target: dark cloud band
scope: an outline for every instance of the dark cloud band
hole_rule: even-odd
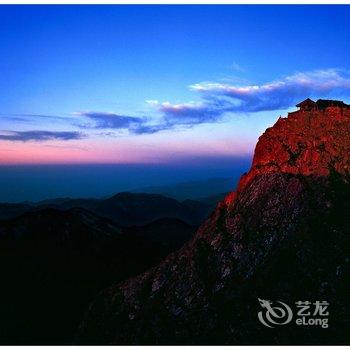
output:
[[[99,112],[78,112],[77,115],[85,117],[89,119],[94,123],[93,127],[103,129],[128,129],[138,125],[144,121],[142,118],[126,116],[113,113]]]
[[[0,134],[0,140],[13,141],[20,141],[24,142],[31,141],[41,141],[58,140],[62,140],[64,141],[81,139],[85,136],[82,133],[70,131],[45,131],[35,130],[33,131],[11,131],[4,133]]]

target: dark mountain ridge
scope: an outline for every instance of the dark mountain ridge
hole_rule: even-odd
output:
[[[121,280],[137,274],[156,264],[169,253],[180,248],[193,235],[195,228],[177,219],[160,219],[145,226],[124,227],[111,220],[99,216],[82,208],[74,208],[64,211],[51,208],[46,208],[25,213],[13,219],[0,221],[0,273],[2,281],[0,292],[1,313],[0,318],[0,344],[70,344],[75,331],[84,311],[91,300],[99,291],[117,280]]]
[[[166,186],[154,186],[146,187],[139,189],[131,191],[131,192],[136,193],[158,193],[163,195],[169,197],[182,201],[187,199],[198,200],[198,198],[209,198],[218,194],[219,193],[228,193],[237,183],[240,175],[244,170],[238,173],[236,178],[213,178],[202,180],[182,182]]]
[[[213,207],[213,203],[209,201],[201,201],[189,200],[179,201],[159,194],[139,193],[122,192],[105,199],[84,198],[78,199],[63,198],[51,199],[35,203],[18,203],[14,204],[6,203],[0,203],[0,220],[10,219],[30,211],[52,208],[62,210],[66,210],[78,207],[88,210],[99,216],[110,219],[123,226],[145,225],[162,218],[171,218],[178,219],[185,222],[190,225],[199,225],[209,214]]]
[[[33,209],[33,205],[26,203],[0,203],[0,220],[4,220],[13,218],[21,215]]]

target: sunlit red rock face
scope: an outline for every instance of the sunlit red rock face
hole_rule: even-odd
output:
[[[266,130],[264,134],[260,137],[255,150],[252,167],[248,174],[242,177],[240,182],[239,189],[240,189],[253,178],[258,174],[275,173],[285,173],[306,175],[328,176],[331,168],[340,173],[344,173],[350,170],[350,106],[342,108],[338,107],[329,107],[320,110],[316,109],[308,111],[298,111],[290,113],[287,118],[280,117],[274,126]]]
[[[322,109],[314,108],[288,114],[288,118],[281,118],[261,136],[257,145],[251,170],[241,178],[237,191],[231,193],[219,204],[214,212],[200,228],[194,238],[179,251],[171,255],[158,266],[137,277],[110,288],[99,295],[91,306],[81,326],[77,340],[79,343],[148,344],[345,344],[349,342],[348,324],[349,306],[348,293],[350,252],[350,190],[348,173],[350,145],[350,110],[346,107],[327,107],[323,102]],[[300,327],[294,323],[269,329],[259,322],[257,315],[261,309],[259,299],[281,300],[292,306],[298,301],[307,301],[327,300],[331,305],[330,327],[326,329],[318,327]]]

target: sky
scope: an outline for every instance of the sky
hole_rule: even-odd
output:
[[[0,11],[0,166],[90,164],[141,164],[181,167],[218,165],[226,168],[231,160],[251,158],[258,136],[281,116],[294,109],[295,104],[306,98],[335,98],[350,102],[350,47],[349,6],[225,5],[218,6],[144,5],[124,5],[84,6],[60,5],[2,6]]]
[[[307,97],[330,97],[347,99],[350,93],[349,56],[349,6],[228,6],[125,6],[0,6],[0,164],[135,163],[179,163],[202,159],[250,155],[253,150],[258,136],[281,115],[294,108],[295,103]]]

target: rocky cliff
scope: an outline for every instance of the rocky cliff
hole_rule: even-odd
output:
[[[111,287],[100,294],[91,305],[77,335],[77,343],[98,344],[345,344],[349,342],[349,301],[347,297],[349,279],[350,247],[350,190],[348,170],[350,165],[350,110],[347,105],[337,106],[326,104],[323,109],[300,110],[280,119],[261,136],[257,145],[251,170],[241,178],[237,191],[229,194],[200,228],[194,238],[176,253],[169,256],[159,265],[137,277]],[[325,301],[329,304],[328,327],[297,325],[295,318],[283,324],[277,322],[269,328],[258,320],[258,314],[262,309],[259,299],[283,302],[293,310],[299,301]]]

